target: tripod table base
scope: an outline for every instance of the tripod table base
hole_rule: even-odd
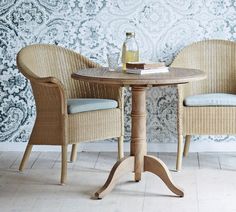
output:
[[[113,167],[106,182],[105,183],[102,188],[100,188],[95,194],[96,199],[101,199],[108,193],[112,190],[120,178],[125,174],[129,172],[134,172],[135,157],[134,156],[130,156],[122,159],[117,162],[116,163]],[[171,176],[167,167],[162,161],[157,158],[153,156],[148,155],[144,155],[144,169],[142,170],[150,172],[160,177],[161,179],[172,192],[178,196],[182,197],[184,196],[184,192],[178,187],[173,183]]]

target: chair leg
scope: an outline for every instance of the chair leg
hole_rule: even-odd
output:
[[[67,179],[67,145],[62,145],[61,160],[61,185],[64,185]]]
[[[24,168],[26,163],[27,162],[29,157],[32,150],[33,145],[29,144],[28,144],[24,153],[21,163],[19,167],[19,171],[23,171]]]
[[[191,135],[186,135],[185,143],[184,148],[184,154],[183,152],[184,157],[187,157],[189,152],[190,141],[191,139]]]
[[[124,141],[123,143],[124,139],[124,136],[120,136],[118,139],[118,159],[120,159],[124,157]]]
[[[183,146],[183,136],[181,135],[178,136],[178,141],[177,154],[176,167],[176,171],[180,171],[182,167],[182,162]]]
[[[72,162],[76,161],[77,157],[77,144],[72,144],[72,148],[71,152],[70,161]]]

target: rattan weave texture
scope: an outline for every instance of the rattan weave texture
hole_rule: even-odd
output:
[[[184,136],[197,135],[211,135],[236,134],[236,106],[216,106],[188,107],[183,105],[183,100],[188,96],[197,94],[212,93],[223,93],[236,94],[236,43],[234,42],[223,40],[206,40],[197,42],[183,49],[176,57],[171,65],[173,67],[193,68],[202,70],[207,73],[207,79],[178,86],[179,94],[179,125],[179,134]],[[182,157],[182,153],[178,152],[181,156],[178,157]],[[182,142],[181,138],[178,142]],[[187,149],[185,153],[186,155],[188,150]]]
[[[123,142],[123,99],[123,89],[119,87],[104,85],[100,85],[93,83],[79,81],[71,79],[71,74],[83,68],[89,68],[98,67],[100,66],[81,55],[73,51],[55,45],[41,44],[34,44],[24,48],[17,54],[17,66],[23,75],[30,80],[36,104],[36,112],[37,112],[35,124],[28,145],[56,145],[67,146],[67,144],[75,144],[84,141],[99,140],[108,138],[119,137],[119,142]],[[118,102],[118,108],[113,109],[93,111],[74,114],[67,114],[67,98],[100,98],[113,99]],[[66,180],[62,179],[62,183]],[[24,157],[22,163],[24,164]]]

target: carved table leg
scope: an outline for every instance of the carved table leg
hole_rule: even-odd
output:
[[[106,182],[105,183],[102,188],[101,188],[95,193],[95,197],[99,199],[103,198],[103,197],[113,189],[120,177],[129,172],[133,172],[134,170],[134,157],[129,156],[129,157],[122,158],[122,159],[117,162],[116,163],[113,167]]]
[[[148,155],[144,156],[144,171],[148,171],[160,177],[161,179],[172,192],[181,197],[185,196],[184,195],[184,193],[181,189],[174,185],[172,178],[167,167],[162,161],[155,157],[153,156]]]

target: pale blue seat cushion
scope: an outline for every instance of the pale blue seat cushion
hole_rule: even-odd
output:
[[[236,95],[232,94],[218,93],[208,93],[210,94],[205,94],[189,96],[184,100],[184,105],[187,106],[236,106]]]
[[[104,99],[86,98],[79,98],[77,99],[68,99],[67,104],[68,112],[69,114],[78,113],[82,112],[99,110],[117,108],[118,106],[118,102],[114,100],[108,99]]]

